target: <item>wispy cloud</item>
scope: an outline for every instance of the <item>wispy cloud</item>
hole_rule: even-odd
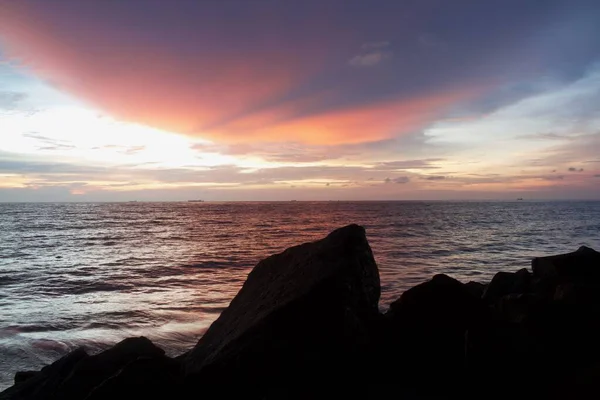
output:
[[[517,139],[533,140],[550,141],[554,140],[559,141],[563,141],[568,140],[572,137],[569,135],[561,135],[551,132],[547,132],[545,133],[537,133],[522,135],[517,137]]]
[[[393,53],[390,49],[390,42],[386,41],[376,42],[366,43],[362,45],[360,53],[349,60],[349,64],[354,67],[373,67],[392,57]]]
[[[207,134],[230,141],[248,143],[252,138],[254,142],[296,142],[315,145],[333,145],[354,144],[364,142],[373,142],[413,133],[445,114],[455,102],[474,97],[481,91],[480,87],[469,87],[454,91],[431,93],[423,97],[414,97],[408,100],[401,98],[394,98],[379,102],[374,102],[368,105],[349,105],[331,110],[327,109],[299,115],[293,111],[285,118],[281,118],[280,111],[285,111],[287,107],[281,106],[248,115],[206,130]]]
[[[25,93],[8,91],[0,91],[0,110],[4,109],[5,110],[12,110],[16,108],[21,102],[27,98],[27,96]]]
[[[429,159],[418,159],[408,160],[390,161],[386,162],[378,163],[374,165],[374,169],[379,170],[392,170],[421,169],[433,169],[440,168],[439,166],[434,164],[444,161],[440,158],[431,158]]]
[[[391,178],[388,177],[384,179],[384,183],[388,184],[391,183],[400,184],[404,184],[410,182],[410,178],[407,176],[399,176],[401,177]]]
[[[565,179],[564,175],[543,175],[538,177],[541,179],[548,181],[561,181]]]

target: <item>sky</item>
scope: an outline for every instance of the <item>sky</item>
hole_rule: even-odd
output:
[[[279,200],[545,199],[600,199],[600,3],[596,0],[443,0],[167,1],[161,0],[91,1],[0,0],[0,201]]]

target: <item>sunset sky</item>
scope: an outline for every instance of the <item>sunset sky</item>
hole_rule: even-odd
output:
[[[600,199],[600,1],[554,0],[248,1],[177,1],[155,0],[96,1],[0,0],[0,201],[225,200],[516,199]]]

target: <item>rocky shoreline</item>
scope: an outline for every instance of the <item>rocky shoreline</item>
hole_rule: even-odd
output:
[[[144,337],[126,339],[100,354],[88,355],[82,347],[38,371],[16,372],[14,385],[0,394],[0,399],[59,399],[170,398],[238,397],[262,399],[309,398],[378,398],[385,396],[413,399],[432,398],[593,398],[600,375],[600,253],[584,246],[572,253],[533,259],[532,269],[497,273],[489,283],[461,282],[441,274],[404,292],[383,315],[379,310],[380,284],[378,270],[362,226],[350,225],[334,231],[322,240],[289,248],[258,263],[235,298],[190,351],[175,358],[166,357],[163,350]]]

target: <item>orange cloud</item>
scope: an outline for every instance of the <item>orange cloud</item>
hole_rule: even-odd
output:
[[[332,89],[305,94],[292,101],[282,101],[323,69],[330,38],[303,39],[304,45],[286,50],[271,32],[236,47],[243,37],[223,37],[224,27],[200,25],[180,40],[195,41],[179,48],[169,47],[173,40],[160,44],[160,34],[149,41],[147,26],[143,32],[138,32],[135,25],[112,28],[106,16],[69,15],[70,8],[41,11],[22,2],[15,2],[0,9],[0,36],[5,42],[9,53],[60,88],[122,120],[137,122],[165,130],[233,143],[261,140],[272,141],[292,141],[314,144],[355,143],[382,139],[417,129],[441,114],[445,107],[473,95],[474,89],[437,93],[413,98],[342,107],[329,100],[341,95]],[[340,58],[337,68],[348,69],[347,58]]]
[[[413,99],[389,101],[374,104],[318,113],[304,117],[292,117],[282,120],[277,118],[291,114],[290,105],[239,119],[220,127],[215,131],[205,131],[208,136],[239,140],[246,138],[268,141],[300,141],[306,143],[324,145],[328,144],[355,143],[380,140],[394,136],[412,132],[442,114],[448,106],[475,95],[480,89],[471,89],[445,93],[440,93]]]
[[[85,26],[51,21],[25,5],[16,3],[4,6],[0,11],[0,34],[9,56],[16,58],[38,74],[63,90],[91,103],[118,118],[143,123],[163,129],[184,133],[194,131],[200,126],[209,125],[281,96],[299,81],[301,75],[309,74],[312,69],[311,62],[301,62],[267,47],[264,52],[239,52],[217,48],[188,55],[176,54],[168,47],[131,39],[135,32],[124,33],[122,39],[112,32],[88,32]]]

